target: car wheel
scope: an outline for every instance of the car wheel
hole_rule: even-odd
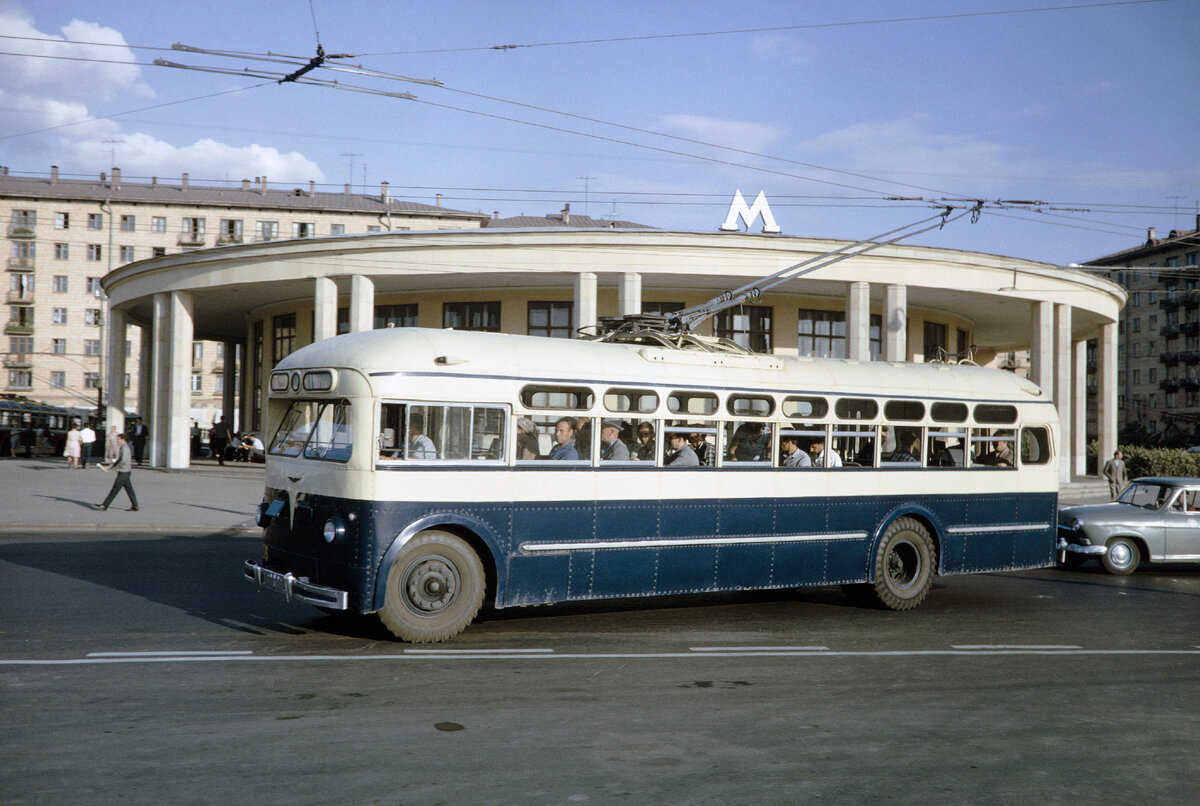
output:
[[[1108,543],[1106,552],[1100,557],[1104,567],[1110,574],[1119,575],[1127,575],[1133,573],[1141,562],[1140,551],[1136,543],[1128,538],[1119,537],[1111,539]]]

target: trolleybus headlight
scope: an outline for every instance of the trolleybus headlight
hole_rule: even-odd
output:
[[[343,538],[346,530],[345,524],[341,517],[335,515],[329,518],[325,523],[323,529],[323,534],[324,540],[328,543],[332,543]]]

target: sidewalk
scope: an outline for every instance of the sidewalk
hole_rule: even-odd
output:
[[[145,532],[169,530],[185,533],[208,533],[222,531],[243,531],[248,534],[260,533],[253,519],[263,493],[264,466],[260,464],[227,463],[224,467],[204,458],[186,470],[168,470],[134,466],[131,479],[139,500],[139,512],[129,512],[129,500],[122,490],[106,511],[97,510],[94,505],[105,500],[116,475],[90,463],[85,470],[69,470],[63,457],[29,458],[0,458],[0,534],[34,534],[50,531]]]

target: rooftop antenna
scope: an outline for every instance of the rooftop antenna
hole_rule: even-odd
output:
[[[585,185],[585,203],[584,214],[590,216],[589,203],[589,187],[590,180],[595,179],[595,177],[585,176],[576,178],[583,181]]]
[[[354,158],[363,156],[363,153],[341,153],[340,156],[346,157],[350,158],[349,163],[350,161],[349,183],[353,185],[354,167]],[[365,184],[365,177],[364,182]]]

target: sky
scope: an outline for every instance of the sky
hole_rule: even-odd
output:
[[[426,3],[359,0],[142,1],[0,0],[0,163],[13,174],[94,177],[116,165],[125,178],[215,184],[267,176],[272,187],[320,186],[376,193],[387,180],[392,197],[431,204],[440,192],[447,207],[510,216],[572,211],[670,229],[716,231],[738,190],[749,200],[762,190],[784,235],[862,240],[935,214],[944,199],[988,200],[976,223],[968,216],[911,242],[1069,265],[1137,246],[1154,226],[1159,234],[1195,228],[1200,202],[1199,0],[860,0],[848,3],[684,0]],[[318,67],[295,82],[277,82],[315,56],[319,41],[331,65],[369,70],[371,75]],[[209,72],[154,66],[155,59],[230,72]],[[234,56],[171,50],[174,42]]]

